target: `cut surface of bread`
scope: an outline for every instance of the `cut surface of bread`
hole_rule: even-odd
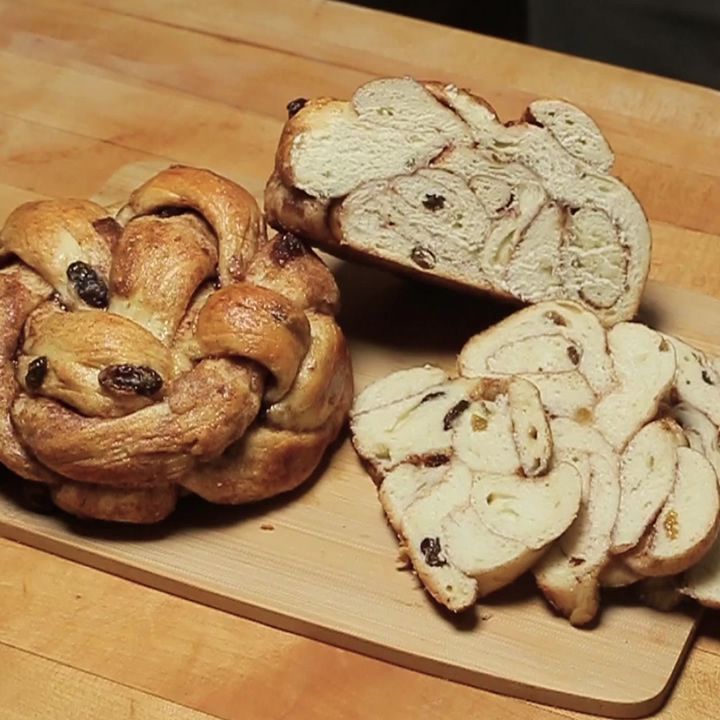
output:
[[[675,482],[671,493],[652,526],[637,546],[622,556],[623,562],[635,573],[645,576],[662,576],[675,575],[687,570],[699,561],[708,551],[717,538],[720,506],[716,475],[709,461],[697,451],[680,446],[677,450],[677,466]]]
[[[485,101],[452,85],[417,82],[409,78],[382,78],[361,86],[350,101],[313,99],[287,120],[277,149],[275,171],[266,188],[265,207],[270,224],[296,232],[329,251],[403,269],[420,277],[533,302],[569,297],[597,312],[605,326],[631,318],[636,312],[649,267],[651,237],[647,221],[638,201],[625,185],[610,174],[614,156],[593,119],[562,99],[533,101],[519,122],[503,124]]]
[[[431,596],[455,612],[470,606],[478,598],[507,584],[531,567],[551,542],[565,531],[577,515],[583,487],[577,470],[570,463],[551,464],[554,450],[549,426],[537,389],[521,377],[487,376],[471,379],[448,379],[434,386],[428,383],[440,377],[421,367],[413,383],[411,371],[399,371],[366,388],[358,397],[351,415],[352,439],[359,454],[372,467],[379,484],[379,498],[408,558]]]
[[[617,386],[601,399],[594,410],[594,424],[617,450],[622,450],[628,441],[639,428],[657,414],[660,403],[669,390],[674,380],[676,369],[675,353],[670,343],[658,333],[638,323],[621,323],[608,331],[608,345],[616,379]]]
[[[720,480],[720,429],[702,412],[688,403],[683,402],[670,408],[670,414],[681,427],[691,447],[704,455],[709,460]]]
[[[468,392],[473,382],[463,379],[455,379],[427,387],[399,399],[393,390],[386,398],[396,398],[376,408],[352,413],[351,418],[354,445],[359,454],[377,470],[387,470],[410,459],[418,464],[437,462],[449,456],[453,432],[454,422],[469,407]],[[376,393],[372,386],[358,397],[357,406],[367,408],[370,403],[365,393]],[[405,371],[401,371],[400,384],[406,380]],[[392,376],[380,382],[385,384],[392,380]]]
[[[582,501],[577,518],[559,540],[533,569],[538,586],[551,604],[575,625],[583,625],[593,620],[599,610],[600,596],[600,574],[608,563],[612,530],[617,517],[620,493],[618,474],[618,455],[597,430],[568,419],[559,418],[552,421],[551,426],[556,458],[573,465],[582,479]]]
[[[716,426],[720,426],[720,359],[709,357],[704,353],[675,338],[666,335],[667,340],[674,346],[677,359],[677,372],[673,388],[677,396],[678,400],[687,402],[691,406],[705,414]]]
[[[606,333],[596,316],[575,303],[564,301],[553,302],[548,301],[520,310],[486,331],[469,339],[460,352],[458,366],[461,376],[472,377],[489,373],[520,375],[535,385],[539,390],[544,407],[551,416],[573,417],[593,407],[600,396],[610,392],[616,382],[611,358],[607,350]]]
[[[546,600],[575,626],[586,625],[598,617],[602,589],[637,585],[640,598],[651,605],[673,608],[679,599],[675,588],[709,606],[720,605],[720,567],[718,542],[720,438],[716,424],[688,398],[678,403],[679,387],[702,381],[703,368],[714,367],[714,360],[641,324],[622,322],[607,330],[593,313],[573,301],[545,301],[520,310],[467,341],[458,358],[459,378],[429,366],[397,372],[367,387],[356,400],[351,419],[354,446],[372,469],[383,508],[418,576],[435,600],[458,612],[531,570]],[[687,391],[698,403],[703,384]]]
[[[678,458],[677,447],[688,444],[680,427],[670,419],[664,418],[644,426],[632,439],[621,456],[620,465],[620,506],[612,534],[612,553],[619,554],[635,547],[666,502],[675,484]]]

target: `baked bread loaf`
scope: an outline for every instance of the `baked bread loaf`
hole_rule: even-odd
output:
[[[11,213],[0,233],[0,310],[0,461],[26,480],[47,484],[55,503],[72,514],[106,520],[152,524],[171,513],[181,492],[193,492],[213,502],[234,504],[260,500],[294,488],[309,476],[344,423],[353,396],[349,353],[333,315],[338,310],[338,290],[328,269],[300,240],[288,233],[267,239],[262,216],[253,198],[235,183],[205,170],[175,166],[156,175],[134,192],[116,218],[89,201],[57,200],[26,203]]]
[[[582,111],[563,100],[532,101],[519,121],[503,124],[486,101],[456,86],[401,78],[376,79],[360,87],[349,101],[320,99],[290,103],[290,115],[279,141],[274,172],[266,187],[265,210],[271,225],[297,233],[330,253],[389,266],[429,280],[531,302],[566,297],[594,310],[606,326],[632,318],[637,309],[649,268],[651,236],[644,212],[629,188],[610,174],[614,157],[598,126]]]
[[[718,487],[718,430],[711,420],[687,400],[678,404],[680,384],[692,395],[687,376],[704,383],[701,370],[675,361],[683,345],[640,324],[622,322],[607,330],[593,313],[570,301],[552,301],[529,306],[467,341],[458,358],[459,376],[451,379],[444,371],[430,366],[399,371],[367,387],[358,397],[350,416],[353,442],[379,485],[379,498],[409,560],[432,596],[452,610],[461,610],[530,569],[547,600],[574,625],[586,625],[599,613],[601,588],[636,584],[644,595],[655,597],[659,588],[676,602],[673,578],[685,572],[683,592],[711,605],[720,598],[716,541],[720,511]],[[690,348],[692,363],[712,368],[712,360]]]

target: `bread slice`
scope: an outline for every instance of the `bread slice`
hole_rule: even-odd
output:
[[[652,527],[644,536],[637,546],[622,556],[623,562],[634,572],[640,575],[651,577],[675,575],[687,570],[697,563],[710,549],[718,536],[720,503],[717,477],[709,461],[697,451],[680,446],[677,450],[677,472],[673,489]]]
[[[477,599],[507,585],[532,566],[547,546],[571,524],[577,514],[581,492],[579,476],[570,465],[561,464],[545,477],[529,481],[517,476],[485,475],[474,473],[461,462],[454,460],[441,481],[408,507],[403,517],[400,532],[408,555],[418,575],[432,596],[451,610],[460,611],[472,605]]]
[[[368,385],[363,391],[359,392],[354,401],[352,412],[354,416],[389,405],[427,390],[448,380],[449,376],[445,371],[435,366],[426,365],[421,367],[415,367],[397,371]]]
[[[503,378],[486,377],[478,380],[470,392],[471,402],[467,410],[456,420],[452,445],[457,455],[470,469],[488,473],[509,474],[520,474],[531,477],[543,474],[547,471],[552,455],[552,439],[537,389],[531,384],[521,378]]]
[[[615,384],[612,361],[608,353],[605,331],[596,316],[576,303],[565,301],[539,303],[519,311],[487,330],[471,338],[462,349],[457,362],[461,376],[472,377],[489,373],[520,374],[538,387],[545,407],[552,415],[571,416],[581,408],[587,408],[594,404],[597,397],[608,393]]]
[[[600,596],[600,574],[608,563],[612,531],[617,515],[620,492],[617,454],[598,431],[569,419],[559,418],[550,422],[556,459],[573,465],[582,479],[583,489],[581,506],[576,520],[533,569],[538,586],[550,603],[574,625],[583,625],[593,620],[599,610]]]
[[[677,358],[677,373],[673,389],[678,401],[685,402],[706,415],[716,426],[720,426],[720,359],[711,357],[679,340],[669,336],[664,336],[673,345]]]
[[[447,463],[425,465],[411,462],[401,463],[382,476],[378,496],[390,524],[397,534],[400,533],[403,517],[408,508],[419,498],[428,493],[434,486],[442,481],[449,467],[449,457]]]
[[[675,485],[678,459],[678,447],[688,444],[679,425],[667,417],[644,426],[632,439],[621,456],[620,467],[620,505],[612,533],[612,553],[620,554],[635,547],[639,542],[666,502]]]
[[[651,241],[648,223],[638,202],[626,186],[610,174],[613,156],[597,125],[584,112],[562,100],[533,101],[520,121],[503,125],[487,102],[450,84],[419,83],[409,78],[382,78],[361,86],[350,101],[312,99],[286,122],[277,151],[275,171],[266,188],[265,209],[271,225],[296,232],[332,253],[391,266],[430,280],[534,302],[567,297],[595,310],[607,326],[634,316],[648,271]]]
[[[681,402],[670,409],[670,413],[682,427],[688,439],[690,447],[705,455],[715,470],[717,476],[720,481],[720,431],[715,423],[705,414],[687,402]],[[680,584],[680,592],[694,599],[704,606],[715,609],[720,609],[720,538],[714,542],[712,546],[700,561],[686,572]],[[676,344],[676,351],[683,362],[683,369],[678,372],[678,377],[682,371],[687,375],[688,363],[692,369],[696,358],[691,354],[692,361],[687,358],[688,353],[687,346]],[[692,388],[688,388],[692,394],[699,387],[697,381],[693,382],[691,378],[685,377],[691,381]],[[699,364],[708,364],[708,358],[700,354]],[[703,392],[698,392],[700,398],[705,399]],[[717,367],[717,360],[711,361]],[[684,384],[680,381],[678,385]]]
[[[567,529],[577,516],[581,495],[581,481],[576,471],[570,464],[559,463],[545,476],[530,480],[517,476],[474,474],[468,503],[452,511],[444,522],[442,536],[446,553],[456,567],[477,581],[478,597],[482,597],[507,585],[533,566],[547,547]]]
[[[702,412],[685,401],[670,408],[669,412],[671,416],[681,427],[691,447],[705,456],[709,460],[720,480],[720,429]]]
[[[678,590],[683,594],[692,598],[704,606],[713,609],[720,609],[720,539],[716,539],[712,546],[699,562],[686,572]]]
[[[660,403],[673,384],[676,368],[675,353],[671,344],[660,334],[643,325],[636,323],[621,323],[607,332],[607,340],[616,378],[616,387],[599,401],[594,410],[594,424],[617,451],[622,451],[629,440],[642,425],[656,416]]]
[[[453,424],[446,418],[469,406],[468,393],[473,381],[461,379],[449,380],[431,386],[430,381],[446,376],[442,371],[433,373],[431,368],[418,368],[418,372],[402,371],[393,374],[370,386],[359,395],[351,412],[350,422],[356,451],[378,472],[386,471],[403,462],[413,462],[417,464],[441,464],[447,461],[451,452]],[[412,389],[413,379],[417,380],[416,389]]]

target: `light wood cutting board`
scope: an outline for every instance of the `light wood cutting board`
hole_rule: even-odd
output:
[[[157,528],[110,528],[61,517],[36,515],[19,508],[11,481],[0,496],[0,530],[5,536],[214,607],[449,679],[537,701],[615,717],[640,717],[660,707],[681,667],[696,627],[697,615],[691,608],[665,615],[637,605],[629,596],[610,597],[596,628],[576,630],[549,610],[529,580],[486,600],[475,611],[455,619],[436,608],[411,574],[395,569],[396,542],[381,513],[373,487],[344,436],[330,458],[305,487],[287,497],[246,508],[216,508],[190,498],[170,521]],[[431,361],[452,369],[455,354],[469,336],[512,311],[510,307],[406,281],[373,270],[331,261],[343,295],[341,322],[351,342],[358,390],[375,378],[400,368]],[[679,335],[702,348],[720,353],[720,300],[653,283],[647,289],[641,316],[654,327]],[[111,205],[147,177],[153,167],[127,167],[110,181],[98,200]]]

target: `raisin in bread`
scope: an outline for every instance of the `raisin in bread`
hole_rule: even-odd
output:
[[[531,302],[568,297],[594,310],[607,326],[635,315],[649,268],[651,236],[644,212],[629,188],[610,174],[614,156],[598,127],[584,112],[562,100],[538,100],[529,105],[520,121],[503,124],[485,100],[452,85],[417,82],[407,77],[372,80],[358,89],[350,101],[320,99],[294,104],[278,145],[275,170],[266,187],[265,210],[271,225],[294,231],[331,253],[382,264],[431,280]]]
[[[487,376],[475,379],[449,378],[439,369],[425,367],[397,372],[366,388],[356,400],[350,419],[354,445],[375,476],[384,510],[419,578],[433,597],[453,611],[465,610],[479,598],[509,583],[531,567],[553,541],[574,521],[580,504],[581,480],[572,463],[553,463],[552,436],[536,387],[521,378]]]

